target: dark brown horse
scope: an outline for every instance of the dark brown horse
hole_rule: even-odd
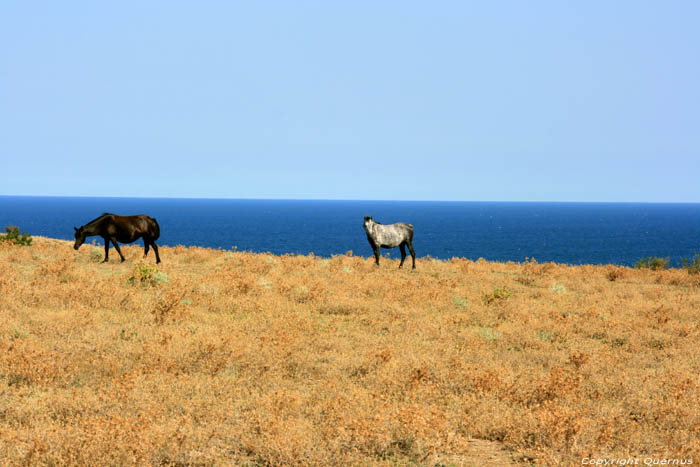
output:
[[[131,243],[143,237],[145,249],[144,258],[149,253],[149,246],[152,246],[156,256],[156,263],[160,263],[158,248],[155,242],[159,237],[160,233],[159,225],[155,219],[145,215],[121,216],[109,213],[105,213],[80,228],[75,227],[75,240],[74,249],[77,250],[84,242],[86,237],[100,235],[105,241],[105,258],[103,262],[108,262],[109,244],[111,240],[123,263],[125,259],[117,242]]]

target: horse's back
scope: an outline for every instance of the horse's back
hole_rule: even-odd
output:
[[[393,248],[398,246],[405,241],[411,241],[413,234],[413,227],[409,224],[400,222],[386,225],[377,223],[373,232],[372,233],[372,239],[380,246],[384,248]]]
[[[160,229],[156,219],[144,214],[125,216],[121,216],[113,214],[108,214],[109,222],[113,223],[122,231],[130,231],[139,236],[143,235],[147,236],[153,240],[158,240],[160,233]]]
[[[396,229],[408,232],[412,235],[414,230],[414,228],[412,224],[411,224],[400,222],[392,224],[391,225]]]

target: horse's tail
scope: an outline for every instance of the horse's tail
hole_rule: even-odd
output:
[[[158,239],[160,235],[160,228],[158,223],[156,219],[155,218],[151,218],[153,222],[154,227],[153,238],[154,241]]]

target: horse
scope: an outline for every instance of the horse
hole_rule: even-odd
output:
[[[386,225],[375,222],[372,217],[364,216],[364,228],[369,242],[373,250],[377,267],[379,267],[380,252],[380,248],[385,248],[389,249],[399,246],[401,253],[401,261],[398,268],[402,268],[406,256],[405,247],[407,246],[410,252],[412,259],[412,269],[415,269],[415,252],[412,245],[414,231],[412,225],[402,222]]]
[[[103,213],[102,215],[79,228],[75,227],[75,240],[74,249],[77,250],[84,242],[86,237],[100,235],[105,241],[105,256],[103,263],[108,261],[109,246],[110,240],[121,258],[121,262],[126,261],[121,252],[117,241],[124,243],[131,243],[142,237],[145,249],[144,259],[149,251],[149,246],[152,246],[156,256],[156,264],[161,262],[155,240],[159,239],[160,229],[157,220],[146,215],[121,216],[110,213]]]

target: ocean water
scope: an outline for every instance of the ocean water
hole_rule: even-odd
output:
[[[326,257],[352,250],[355,255],[372,256],[363,228],[363,216],[373,216],[376,221],[387,224],[400,221],[414,224],[414,247],[418,257],[485,259],[491,261],[523,261],[527,258],[571,264],[610,264],[631,265],[642,257],[656,255],[670,258],[673,265],[700,251],[700,204],[456,202],[384,201],[187,199],[137,198],[32,197],[0,196],[0,226],[15,225],[31,234],[73,240],[73,226],[81,226],[106,211],[123,215],[147,214],[157,219],[162,230],[158,245],[184,245],[281,254],[313,254]],[[392,257],[399,257],[399,249],[389,250]]]

